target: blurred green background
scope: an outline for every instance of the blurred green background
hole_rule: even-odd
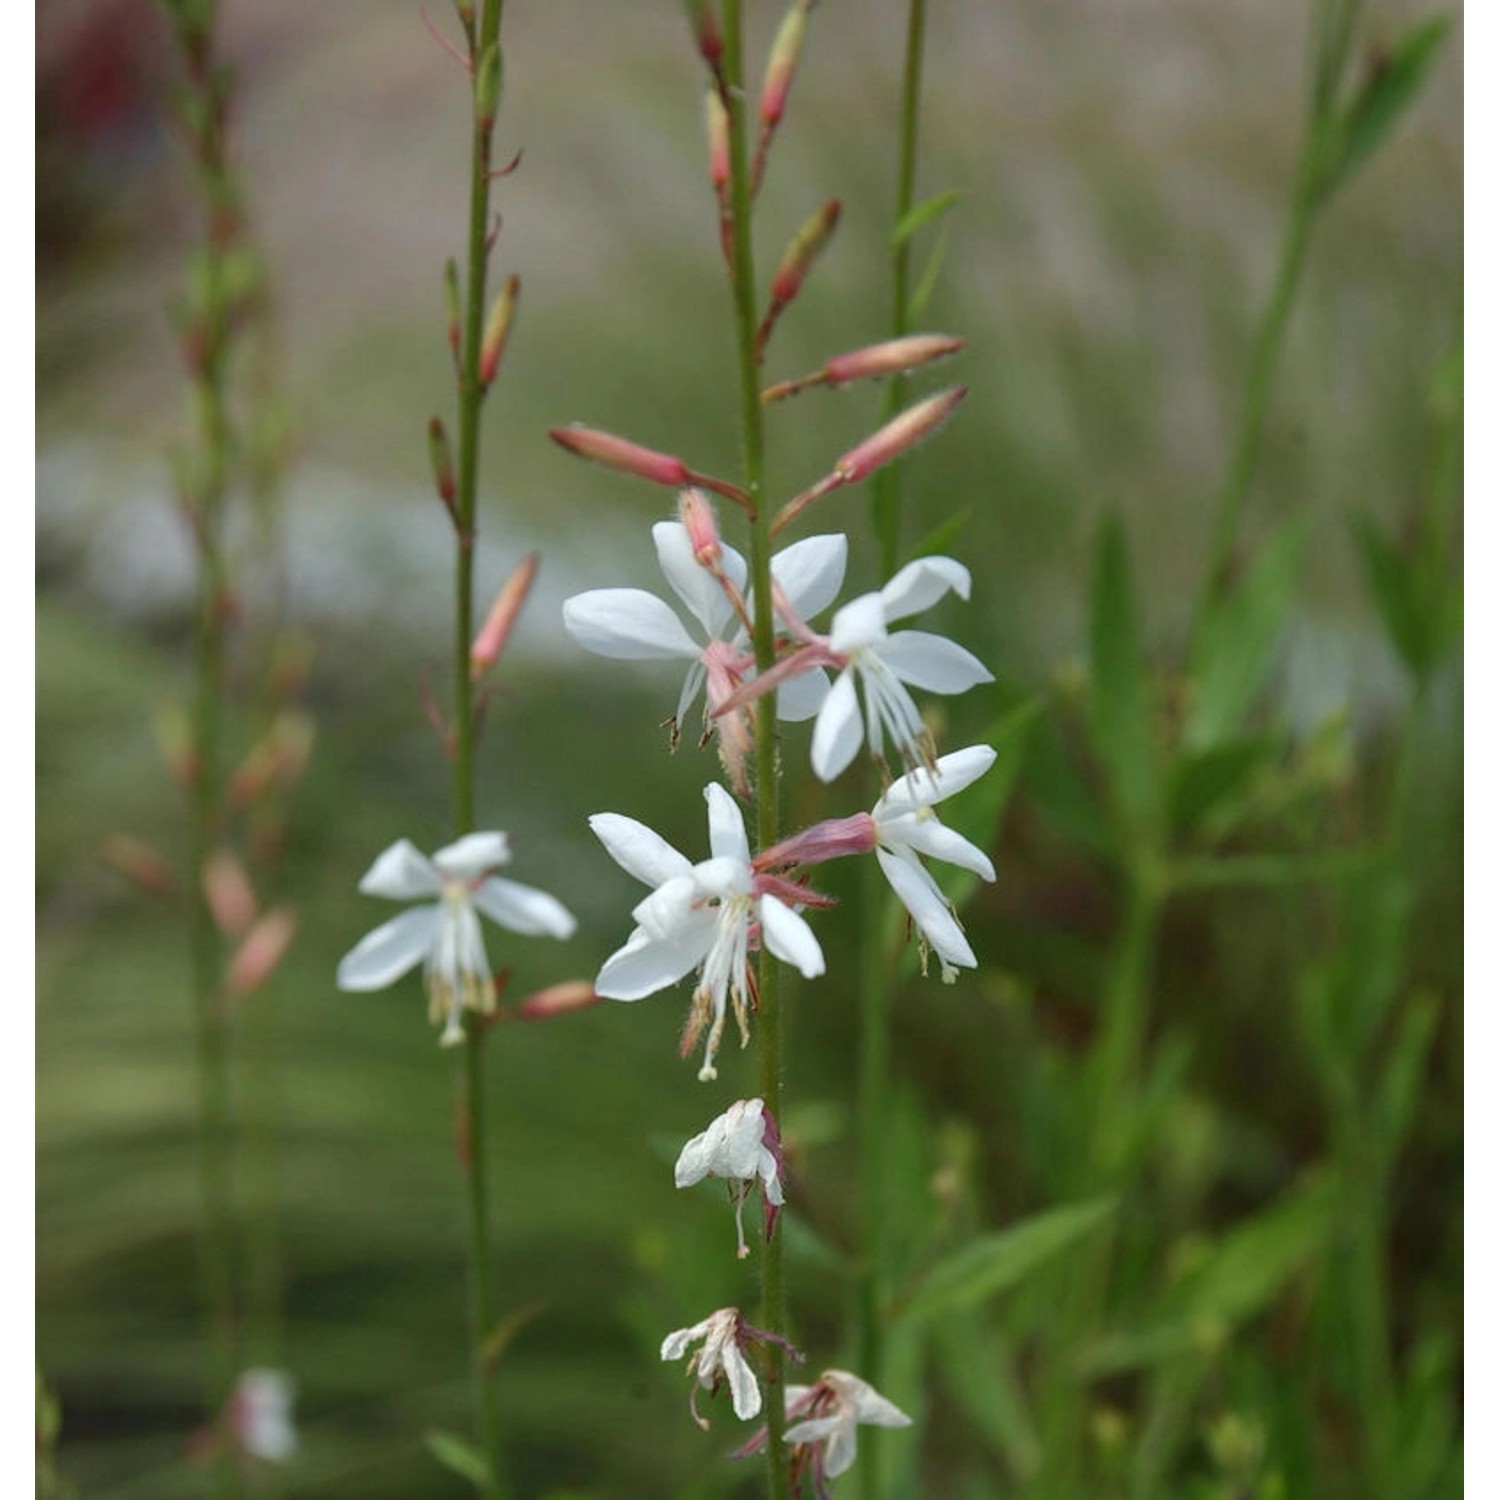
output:
[[[970,1235],[1108,1188],[1118,1194],[1108,1288],[1057,1332],[1090,1260],[1076,1245],[1014,1290],[896,1341],[888,1389],[923,1421],[882,1448],[891,1495],[1370,1495],[1370,1443],[1386,1442],[1389,1495],[1456,1494],[1460,1247],[1459,675],[1454,649],[1405,664],[1354,535],[1364,517],[1405,557],[1431,508],[1455,503],[1436,457],[1459,419],[1461,39],[1455,25],[1414,107],[1317,222],[1249,501],[1243,558],[1300,516],[1307,539],[1243,733],[1267,742],[1243,811],[1176,830],[1191,858],[1276,859],[1378,849],[1349,875],[1209,879],[1164,903],[1153,940],[1127,1172],[1101,1183],[1079,1131],[1099,1128],[1095,1043],[1105,1027],[1125,905],[1099,732],[1095,538],[1102,516],[1124,518],[1160,755],[1171,757],[1189,620],[1300,146],[1306,52],[1304,8],[1191,0],[932,4],[918,192],[961,191],[925,326],[966,336],[967,406],[907,467],[907,546],[954,517],[976,593],[923,621],[976,650],[1000,682],[941,706],[945,747],[973,743],[1034,699],[1013,798],[992,838],[1000,877],[965,912],[982,968],[953,987],[904,979],[895,1012],[899,1086],[891,1101],[891,1236],[910,1275]],[[260,1006],[274,1056],[284,1325],[267,1347],[298,1379],[302,1453],[271,1486],[296,1496],[463,1495],[421,1444],[426,1429],[466,1429],[464,1229],[450,1078],[414,979],[383,995],[338,995],[336,959],[387,912],[353,889],[373,854],[401,835],[430,850],[447,838],[447,774],[418,692],[448,668],[449,531],[428,483],[423,425],[452,402],[438,272],[462,238],[467,145],[463,80],[405,2],[228,4],[224,45],[241,81],[236,146],[276,302],[275,369],[290,417],[281,589],[288,626],[311,645],[316,754],[289,808],[277,890],[300,914],[298,941]],[[129,831],[182,858],[184,811],[156,753],[152,721],[188,691],[192,573],[165,458],[185,429],[183,380],[166,313],[197,230],[166,117],[173,62],[160,21],[138,0],[57,0],[38,11],[38,1360],[63,1409],[58,1468],[84,1495],[149,1498],[201,1491],[182,1449],[201,1419],[191,1038],[181,923],[102,865],[105,838]],[[606,808],[640,817],[696,858],[710,755],[663,747],[676,674],[585,660],[560,631],[560,600],[583,587],[659,584],[647,531],[665,497],[560,455],[545,429],[579,419],[735,472],[731,325],[702,153],[698,64],[676,5],[507,5],[507,95],[498,152],[525,156],[499,188],[499,265],[522,275],[523,308],[487,418],[478,590],[486,598],[526,549],[543,549],[541,578],[505,661],[480,756],[479,820],[511,832],[516,877],[560,894],[581,920],[568,947],[491,936],[520,993],[594,969],[624,937],[637,889],[595,845],[583,817]],[[499,1031],[490,1061],[502,1302],[536,1308],[499,1371],[513,1493],[548,1498],[753,1493],[726,1409],[707,1438],[686,1418],[683,1374],[655,1361],[660,1336],[746,1294],[717,1194],[673,1192],[672,1156],[754,1072],[733,1058],[712,1098],[675,1054],[682,994]],[[903,7],[822,5],[760,204],[762,265],[825,196],[844,200],[839,236],[779,331],[767,370],[790,376],[884,334]],[[787,1122],[812,1212],[791,1242],[794,1323],[815,1364],[839,1364],[855,1207],[853,934],[836,913],[821,924],[831,978],[793,991]],[[803,395],[771,427],[772,489],[795,493],[874,424],[878,392]],[[877,586],[863,494],[829,499],[802,529],[852,532],[851,591]],[[850,812],[848,788],[814,791],[797,729],[787,735],[793,820]],[[1370,4],[1361,45],[1390,45],[1427,7]],[[1375,1244],[1386,1309],[1351,1306],[1346,1289]],[[1372,1337],[1393,1351],[1392,1391],[1365,1388]],[[755,57],[778,16],[751,6]],[[1053,1473],[1066,1444],[1089,1477]],[[1366,1153],[1364,1124],[1399,1121]],[[247,595],[247,632],[272,598]]]

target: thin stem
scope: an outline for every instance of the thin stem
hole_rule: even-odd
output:
[[[454,710],[452,733],[454,832],[461,836],[474,828],[474,713],[468,654],[474,631],[473,566],[482,401],[486,392],[479,373],[490,245],[489,212],[493,113],[480,109],[481,60],[498,42],[503,0],[484,0],[472,53],[475,102],[471,152],[468,237],[459,386],[459,433],[454,510],[457,530],[455,571]],[[465,1031],[463,1076],[459,1084],[470,1211],[471,1351],[481,1440],[488,1466],[487,1497],[501,1495],[499,1428],[494,1386],[486,1366],[485,1345],[495,1324],[483,1105],[483,1030],[471,1015]]]
[[[758,325],[750,215],[751,198],[743,88],[742,16],[739,0],[725,0],[723,62],[730,148],[731,281],[734,309],[745,488],[751,503],[750,566],[755,605],[753,639],[758,670],[767,671],[775,661],[774,610],[770,566],[770,525],[763,500],[764,442],[755,344]],[[780,966],[763,945],[758,957],[757,1042],[761,1093],[767,1107],[778,1121],[782,1115],[783,1074]],[[758,702],[755,714],[755,784],[758,848],[769,848],[781,837],[774,692]],[[789,1462],[784,1440],[785,1352],[774,1340],[767,1347],[767,1479],[771,1500],[788,1500]],[[781,1233],[767,1240],[763,1259],[761,1326],[782,1339],[788,1334]]]

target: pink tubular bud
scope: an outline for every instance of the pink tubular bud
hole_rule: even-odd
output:
[[[461,318],[458,268],[454,259],[448,258],[444,268],[444,302],[447,340],[455,358],[459,356],[461,341]]]
[[[962,350],[965,341],[960,337],[932,334],[914,334],[829,358],[821,373],[827,384],[837,386],[861,379],[877,378],[908,371]]]
[[[176,876],[164,858],[151,846],[139,838],[117,833],[107,839],[100,854],[108,865],[148,894],[174,899],[178,892]]]
[[[433,416],[428,423],[428,451],[436,490],[443,503],[451,509],[456,497],[457,489],[450,445],[444,424],[438,416]]]
[[[808,273],[825,248],[837,225],[841,211],[840,200],[829,200],[802,225],[789,244],[779,264],[771,285],[772,300],[778,308],[790,302],[797,294]]]
[[[832,859],[872,852],[877,845],[877,829],[873,818],[867,813],[861,812],[844,818],[822,821],[776,844],[756,857],[753,864],[758,871],[816,864]]]
[[[471,648],[470,657],[470,677],[475,683],[490,669],[502,653],[511,630],[524,604],[535,577],[540,561],[540,553],[533,552],[523,559],[502,586],[486,619]]]
[[[225,936],[237,938],[246,933],[256,918],[259,908],[253,887],[243,864],[231,850],[221,848],[210,855],[203,866],[202,881],[205,896],[215,924]]]
[[[948,418],[967,394],[967,387],[955,386],[911,406],[838,460],[834,472],[846,483],[858,482],[879,468],[906,453],[940,427]]]
[[[600,1002],[591,981],[576,980],[556,984],[537,992],[523,1000],[512,1012],[517,1018],[531,1020],[546,1019],[586,1009]]]
[[[760,117],[764,127],[773,128],[780,122],[805,40],[807,28],[807,6],[796,2],[783,19],[771,49],[760,100]]]
[[[605,432],[575,424],[567,427],[550,430],[552,440],[568,451],[606,466],[656,483],[682,488],[690,484],[693,476],[682,460]]]
[[[687,0],[687,7],[696,43],[702,57],[717,74],[721,66],[724,48],[724,40],[711,4],[706,0]]]
[[[730,174],[729,119],[722,97],[716,87],[711,87],[706,94],[706,124],[710,178],[717,194],[722,201],[727,190]]]
[[[679,497],[679,518],[687,533],[695,561],[707,568],[716,568],[722,556],[722,546],[711,503],[701,490],[691,488],[682,491]]]
[[[519,294],[519,278],[512,273],[506,280],[491,309],[482,337],[479,364],[479,377],[482,385],[487,386],[494,380],[513,321]]]
[[[226,977],[226,987],[237,999],[246,996],[265,983],[283,959],[295,933],[298,919],[288,907],[279,907],[266,914],[251,929],[232,959]]]

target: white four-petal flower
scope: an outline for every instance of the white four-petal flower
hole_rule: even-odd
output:
[[[674,1169],[677,1188],[691,1187],[708,1175],[727,1179],[735,1210],[738,1255],[742,1258],[748,1253],[742,1226],[743,1204],[758,1180],[767,1203],[776,1207],[784,1205],[780,1161],[767,1141],[777,1139],[762,1099],[737,1100],[703,1132],[686,1142]]]
[[[821,1475],[832,1480],[847,1471],[855,1461],[857,1450],[856,1428],[859,1423],[892,1428],[910,1426],[912,1419],[862,1379],[846,1371],[826,1369],[814,1386],[788,1386],[785,1393],[788,1418],[806,1411],[812,1414],[788,1427],[783,1435],[787,1444],[822,1445]]]
[[[979,847],[940,821],[932,806],[968,786],[992,766],[997,755],[991,747],[980,745],[953,752],[938,759],[932,768],[919,768],[895,780],[872,809],[878,862],[895,892],[909,912],[924,942],[939,954],[944,980],[953,980],[955,967],[976,967],[977,960],[950,905],[918,857],[922,853],[972,871],[988,881],[996,879],[993,864]]]
[[[973,654],[944,637],[922,631],[887,632],[890,622],[925,610],[952,590],[967,600],[972,586],[968,569],[948,557],[922,557],[903,567],[880,591],[855,598],[835,612],[827,646],[847,663],[819,708],[810,749],[813,768],[820,780],[831,781],[851,763],[863,741],[877,758],[882,756],[887,733],[907,766],[930,764],[933,758],[932,740],[904,683],[942,694],[956,694],[993,678]],[[857,678],[863,687],[864,713],[861,719],[855,683]]]
[[[719,784],[709,784],[703,792],[708,805],[711,858],[695,865],[645,825],[621,815],[606,812],[590,817],[590,825],[620,867],[654,889],[631,913],[637,925],[625,944],[605,962],[594,985],[598,995],[630,1002],[674,984],[696,968],[700,973],[683,1041],[685,1053],[708,1028],[701,1080],[716,1078],[713,1062],[731,1003],[744,1039],[748,1037],[748,956],[756,935],[772,953],[810,978],[824,973],[824,955],[810,927],[792,907],[764,887],[765,879],[753,871],[742,814],[731,795]]]
[[[594,589],[569,598],[562,607],[565,626],[579,646],[597,655],[626,660],[682,660],[690,662],[674,718],[680,723],[702,689],[716,647],[730,646],[736,653],[748,652],[748,639],[723,588],[709,570],[697,562],[684,525],[666,520],[652,526],[658,560],[666,580],[700,626],[706,639],[695,642],[674,610],[658,596],[637,588]],[[770,569],[790,605],[804,621],[818,614],[834,600],[842,584],[847,558],[847,538],[840,533],[807,537],[773,556]],[[778,717],[800,722],[816,713],[829,688],[825,673],[817,668],[785,682],[778,697]],[[719,565],[726,576],[742,594],[749,574],[743,555],[724,544]]]
[[[371,991],[386,987],[423,962],[431,1019],[446,1022],[441,1041],[446,1047],[463,1040],[462,1015],[465,1008],[484,1013],[495,1009],[495,989],[477,913],[516,933],[567,938],[574,932],[576,921],[557,899],[540,890],[490,873],[509,861],[508,839],[503,832],[479,832],[466,835],[427,858],[405,838],[390,846],[375,861],[358,886],[361,893],[396,900],[438,899],[412,908],[367,934],[338,964],[337,984],[346,991]]]
[[[753,1418],[761,1410],[761,1396],[758,1384],[742,1349],[742,1326],[739,1311],[724,1307],[696,1325],[670,1333],[661,1344],[661,1359],[667,1362],[681,1358],[692,1344],[702,1338],[704,1346],[689,1360],[688,1373],[697,1380],[689,1402],[694,1418],[705,1430],[709,1423],[696,1411],[697,1388],[714,1391],[722,1379],[728,1383],[736,1416],[743,1420]]]

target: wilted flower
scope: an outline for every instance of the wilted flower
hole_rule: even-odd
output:
[[[637,925],[624,946],[606,961],[594,984],[600,996],[634,1001],[675,983],[696,968],[700,973],[683,1039],[684,1054],[708,1028],[701,1080],[717,1077],[713,1062],[731,1003],[744,1041],[748,1039],[748,1010],[753,993],[748,954],[761,943],[808,978],[824,973],[824,955],[810,927],[789,903],[826,902],[781,877],[753,869],[742,814],[724,787],[711,783],[703,792],[708,803],[711,858],[696,865],[637,820],[609,812],[591,816],[590,825],[620,867],[654,889],[631,913]]]
[[[298,1441],[292,1415],[296,1384],[284,1371],[268,1368],[250,1368],[240,1374],[231,1393],[226,1412],[228,1428],[235,1445],[247,1455],[270,1462],[284,1463],[296,1452]]]
[[[743,1204],[759,1181],[766,1209],[766,1232],[769,1239],[777,1212],[785,1200],[781,1180],[780,1138],[774,1119],[760,1098],[738,1101],[684,1146],[674,1169],[677,1188],[693,1186],[707,1176],[726,1178],[735,1210],[738,1256],[748,1255],[742,1224]]]
[[[757,1381],[745,1357],[744,1347],[751,1332],[743,1322],[737,1309],[724,1307],[696,1325],[670,1333],[661,1345],[661,1359],[667,1361],[680,1359],[692,1344],[701,1339],[704,1345],[690,1358],[687,1369],[690,1378],[696,1377],[689,1404],[695,1421],[705,1429],[710,1425],[698,1412],[696,1402],[699,1387],[713,1394],[725,1381],[729,1385],[735,1414],[743,1420],[753,1418],[761,1411],[761,1397]]]
[[[399,840],[380,855],[358,885],[362,893],[397,900],[439,899],[410,909],[366,935],[340,962],[336,981],[343,990],[368,991],[384,988],[423,961],[431,1020],[445,1022],[441,1044],[454,1045],[463,1039],[462,1014],[465,1008],[483,1014],[494,1010],[496,995],[477,912],[512,931],[527,935],[571,936],[577,923],[552,895],[490,873],[509,860],[508,839],[502,832],[471,832],[427,859],[407,840]]]

